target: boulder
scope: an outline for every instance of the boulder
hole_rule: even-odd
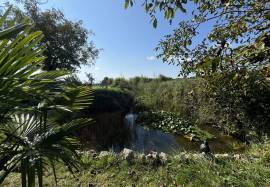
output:
[[[130,149],[124,148],[122,153],[123,157],[123,158],[129,162],[133,159],[134,159],[134,151]]]
[[[156,166],[157,165],[161,162],[160,161],[158,153],[154,151],[152,151],[147,155],[146,156],[146,162],[150,163]]]
[[[162,164],[165,164],[167,162],[168,158],[167,159],[167,154],[163,152],[161,152],[161,154],[160,152],[158,156]]]
[[[151,154],[153,159],[158,159],[159,157],[158,156],[158,152],[152,151],[149,153]]]

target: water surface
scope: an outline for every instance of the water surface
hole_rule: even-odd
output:
[[[123,146],[139,152],[145,152],[154,151],[170,153],[182,151],[186,150],[187,151],[199,151],[199,146],[201,142],[192,142],[183,136],[170,134],[162,132],[158,130],[154,130],[148,129],[144,127],[139,124],[136,124],[136,115],[130,113],[125,116],[125,126],[129,129],[130,135],[129,141],[126,142]],[[208,127],[206,130],[215,135],[217,138],[209,142],[211,150],[216,153],[231,152],[239,152],[243,146],[243,144],[232,137],[231,136],[222,134],[216,130],[212,128]]]

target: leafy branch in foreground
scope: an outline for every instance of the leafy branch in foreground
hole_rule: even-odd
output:
[[[195,73],[203,75],[218,71],[228,71],[246,67],[250,69],[258,69],[267,68],[269,64],[269,58],[270,38],[269,34],[270,24],[270,4],[269,0],[263,1],[257,0],[253,1],[245,0],[181,0],[154,0],[150,1],[144,0],[139,1],[131,0],[125,0],[126,8],[133,5],[136,2],[142,2],[146,12],[152,17],[154,27],[156,27],[157,21],[156,15],[161,12],[167,20],[171,21],[180,19],[178,28],[174,30],[173,34],[165,36],[165,39],[161,40],[157,49],[159,52],[159,56],[164,62],[178,64],[181,68],[181,74],[186,75]],[[199,34],[204,28],[205,24],[210,25],[210,30],[204,37],[201,33],[202,39],[198,38]],[[191,18],[182,19],[175,13],[182,12],[184,16]]]

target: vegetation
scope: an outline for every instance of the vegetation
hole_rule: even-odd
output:
[[[182,119],[177,115],[174,113],[162,111],[158,111],[160,112],[147,112],[139,113],[138,117],[136,120],[139,124],[156,129],[159,129],[165,132],[170,133],[187,136],[186,137],[191,141],[201,141],[214,138],[214,135],[212,135],[206,131],[201,130],[197,125],[193,124],[191,124],[187,121]]]
[[[76,75],[71,75],[82,65],[92,64],[98,56],[99,51],[92,42],[88,43],[89,32],[82,26],[82,22],[73,22],[67,19],[61,11],[54,9],[43,11],[38,8],[38,0],[16,0],[23,3],[24,9],[11,7],[6,10],[1,9],[0,24],[0,185],[7,186],[12,185],[26,187],[59,185],[64,186],[84,185],[119,186],[135,185],[144,186],[270,186],[270,154],[269,150],[270,120],[270,78],[269,54],[270,44],[270,14],[269,1],[229,0],[155,0],[149,1],[143,0],[145,11],[150,15],[154,28],[159,24],[156,15],[161,12],[168,21],[172,22],[178,11],[187,14],[187,19],[180,22],[178,28],[161,40],[156,49],[163,62],[180,66],[180,79],[174,79],[161,75],[157,78],[135,77],[130,79],[105,77],[100,86],[95,86],[92,73],[87,74],[88,82],[82,83]],[[123,114],[131,111],[139,112],[137,123],[169,133],[181,134],[197,142],[215,137],[205,129],[210,126],[235,136],[242,141],[251,144],[243,154],[216,158],[211,153],[207,154],[177,153],[169,156],[164,163],[147,162],[140,158],[130,161],[113,152],[98,158],[96,153],[82,153],[82,144],[88,144],[86,137],[94,138],[101,146],[109,141],[111,145],[122,140],[120,136],[130,136],[123,124]],[[206,22],[213,24],[212,30],[200,41],[196,41],[201,27]],[[88,128],[92,122],[91,115],[101,127]],[[125,9],[133,5],[136,0],[125,0]],[[109,113],[119,113],[120,118],[113,118]],[[195,10],[188,13],[185,6],[190,6]],[[94,131],[98,136],[92,136]],[[100,141],[105,136],[106,140]],[[61,173],[61,178],[56,176]],[[117,132],[117,138],[113,132]]]
[[[164,165],[156,166],[151,164],[145,163],[140,159],[136,159],[130,164],[125,160],[121,159],[117,154],[111,153],[107,156],[99,158],[94,158],[87,153],[82,155],[82,159],[84,164],[84,169],[80,172],[74,174],[78,177],[73,178],[61,167],[57,167],[57,173],[61,173],[61,178],[58,178],[58,184],[61,186],[72,186],[76,185],[87,186],[91,185],[104,186],[129,186],[133,185],[138,186],[206,186],[269,186],[270,182],[269,177],[269,145],[254,145],[242,156],[239,158],[235,158],[229,157],[225,159],[219,159],[215,162],[210,161],[205,158],[187,153],[172,155],[168,158],[168,162]],[[17,174],[13,174],[11,178],[2,186],[6,187],[18,184],[19,180]],[[45,185],[54,186],[53,177],[51,173],[48,174],[44,181]]]
[[[0,91],[1,105],[1,123],[0,132],[1,136],[0,157],[0,185],[4,181],[9,174],[15,171],[20,171],[21,175],[21,186],[35,186],[35,180],[37,175],[39,186],[43,186],[43,177],[45,169],[49,166],[53,168],[56,162],[63,163],[72,172],[74,168],[78,170],[79,158],[75,150],[79,147],[75,137],[71,136],[71,132],[80,127],[89,124],[90,119],[78,119],[65,123],[59,123],[53,118],[53,114],[60,110],[68,112],[79,110],[89,105],[92,99],[91,90],[85,87],[75,87],[64,85],[63,76],[68,76],[68,72],[64,71],[53,71],[47,72],[41,70],[44,60],[43,49],[40,43],[43,37],[42,32],[31,32],[31,22],[26,18],[21,19],[9,17],[11,9],[9,9],[1,16],[0,23],[0,33],[1,39],[0,52],[0,81],[1,87]]]
[[[59,69],[65,69],[70,71],[74,71],[79,68],[83,65],[90,65],[94,63],[96,58],[98,57],[99,51],[95,46],[93,42],[89,42],[89,35],[92,33],[83,27],[82,21],[75,22],[68,20],[65,16],[61,10],[54,9],[43,11],[38,8],[39,1],[33,0],[27,0],[23,1],[19,1],[23,4],[24,9],[15,8],[15,14],[21,14],[21,16],[26,16],[30,18],[33,23],[32,31],[42,31],[44,36],[40,43],[45,46],[44,50],[43,55],[47,57],[44,63],[43,69],[49,71]]]
[[[269,106],[267,98],[268,98],[269,84],[257,85],[254,81],[256,73],[252,76],[251,74],[248,80],[242,76],[236,77],[231,77],[232,75],[222,76],[208,80],[200,78],[186,78],[171,80],[169,78],[163,79],[159,78],[153,79],[142,77],[136,77],[128,80],[122,79],[117,79],[117,85],[112,78],[111,85],[106,86],[114,86],[127,91],[134,97],[134,108],[136,112],[153,111],[159,113],[159,111],[165,111],[173,113],[182,119],[189,122],[191,126],[197,125],[203,128],[210,126],[220,129],[226,133],[232,135],[245,142],[256,141],[260,141],[269,134],[268,121],[269,119],[268,114]],[[157,125],[154,124],[150,125],[149,120],[153,119],[151,116],[148,121],[144,115],[145,123],[153,127]],[[168,124],[166,122],[161,129],[166,130]],[[222,78],[223,84],[219,84]]]
[[[204,93],[214,101],[218,113],[222,116],[221,120],[224,128],[232,132],[240,132],[238,136],[244,141],[248,140],[247,133],[256,131],[256,135],[260,141],[264,135],[268,134],[269,108],[268,98],[269,86],[269,2],[256,0],[251,2],[250,1],[216,0],[193,0],[187,1],[169,0],[161,1],[155,0],[153,1],[143,1],[147,13],[151,16],[155,28],[157,25],[157,20],[156,16],[159,11],[164,14],[165,19],[171,21],[175,18],[178,11],[187,14],[189,18],[180,22],[178,27],[172,34],[168,35],[161,41],[156,49],[159,53],[158,57],[162,59],[165,63],[180,65],[180,75],[185,76],[190,75],[202,78],[206,81]],[[200,41],[194,42],[199,34],[201,26],[206,23],[213,24],[212,30]],[[134,0],[125,0],[125,8],[133,5]],[[193,12],[188,12],[186,9],[189,3],[193,7]]]
[[[119,111],[127,113],[133,104],[133,97],[127,92],[120,89],[114,88],[102,88],[94,87],[93,90],[93,95],[95,99],[94,100],[90,107],[88,107],[89,112],[93,114],[94,113],[110,112]]]

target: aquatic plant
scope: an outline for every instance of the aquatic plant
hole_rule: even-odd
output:
[[[149,111],[147,112],[143,112],[139,113],[137,120],[136,118],[137,123],[139,123],[144,126],[155,129],[161,130],[164,132],[169,133],[173,133],[179,135],[183,135],[193,141],[200,141],[206,139],[211,139],[215,137],[211,134],[201,129],[195,124],[189,122],[189,121],[185,120],[182,118],[177,114],[172,112],[162,111]]]

